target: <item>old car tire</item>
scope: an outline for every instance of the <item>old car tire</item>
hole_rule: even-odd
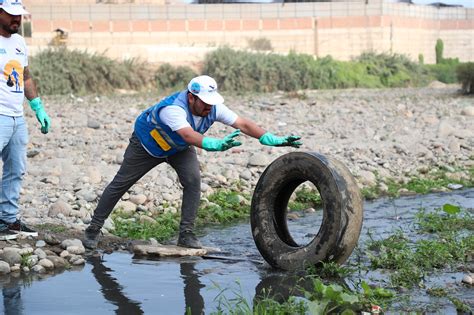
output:
[[[270,164],[261,176],[257,184],[252,198],[251,211],[251,225],[253,237],[258,249],[266,261],[273,267],[288,270],[293,270],[316,264],[322,261],[334,261],[338,263],[342,263],[347,260],[357,243],[361,230],[363,214],[363,207],[361,195],[354,178],[346,167],[339,161],[314,152],[293,152],[281,156]],[[291,195],[298,186],[307,181],[313,183],[317,188],[321,196],[323,207],[323,219],[319,230],[314,238],[308,244],[298,245],[291,236],[287,224],[287,206]]]

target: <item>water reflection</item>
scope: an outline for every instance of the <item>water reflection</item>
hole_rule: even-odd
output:
[[[200,290],[205,287],[200,281],[198,273],[195,267],[196,262],[181,262],[180,267],[180,271],[184,284],[184,295],[186,308],[185,310],[185,314],[199,315],[204,314],[204,300],[200,293]]]
[[[23,314],[23,303],[21,297],[21,290],[22,288],[20,284],[18,279],[11,277],[13,281],[3,286],[2,290],[4,309],[4,315],[14,315],[19,314],[19,315]]]
[[[101,292],[106,300],[117,306],[115,313],[124,315],[133,314],[144,314],[143,310],[140,307],[140,303],[134,301],[128,298],[123,292],[123,287],[119,284],[115,278],[109,275],[114,271],[104,265],[102,256],[95,255],[88,257],[87,261],[92,265],[92,273],[101,287]]]
[[[33,286],[35,282],[44,280],[51,277],[58,275],[64,272],[64,268],[46,273],[35,273],[31,272],[26,274],[18,272],[14,272],[0,276],[0,287],[2,288],[3,306],[3,313],[7,315],[28,314],[28,313],[25,309],[24,303],[28,304],[28,299],[22,299],[23,291]],[[70,271],[81,270],[83,266],[74,266]]]
[[[218,299],[222,296],[229,301],[238,302],[237,298],[242,297],[251,304],[269,296],[283,302],[290,296],[301,296],[302,291],[312,289],[311,277],[296,273],[280,272],[256,261],[261,258],[255,246],[248,223],[244,223],[219,230],[210,229],[203,241],[210,246],[221,248],[220,258],[167,258],[135,257],[128,253],[118,252],[89,258],[86,265],[78,267],[79,272],[72,272],[75,268],[43,274],[18,272],[0,277],[2,292],[0,304],[0,314],[125,314],[201,314],[218,313],[219,307],[223,307],[223,313],[233,313]],[[381,199],[366,205],[361,245],[371,237],[382,238],[400,228],[409,235],[416,233],[410,229],[417,210],[421,207],[433,209],[447,202],[469,208],[473,207],[474,189],[448,194],[434,194],[417,198]],[[459,285],[464,273],[442,273],[442,281],[437,274],[426,282],[429,286],[443,283],[454,290],[457,298],[472,301],[472,293],[467,287]],[[453,306],[446,306],[428,295],[423,291],[408,291],[412,305],[429,302],[439,306],[439,313],[453,313]],[[368,273],[363,268],[340,285],[354,288],[361,280],[383,282],[388,275]],[[362,247],[351,256],[351,264],[366,266],[368,258]],[[308,215],[302,223],[297,223],[295,233],[305,234],[312,226],[312,217]]]

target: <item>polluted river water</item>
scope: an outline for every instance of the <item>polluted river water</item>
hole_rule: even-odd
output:
[[[202,231],[201,241],[204,245],[220,248],[222,252],[205,258],[193,257],[160,259],[134,256],[128,252],[99,253],[88,258],[84,266],[50,274],[19,276],[12,274],[0,278],[3,303],[0,303],[0,311],[6,314],[208,314],[216,312],[221,305],[225,314],[225,302],[237,298],[251,304],[254,298],[270,288],[284,296],[286,291],[293,286],[296,278],[294,274],[273,269],[266,264],[256,248],[252,237],[249,223],[242,223],[223,228],[210,227]],[[439,208],[448,203],[472,210],[474,206],[474,188],[452,192],[403,197],[394,199],[384,198],[364,203],[364,219],[359,242],[359,247],[373,238],[382,239],[400,230],[410,237],[417,237],[412,227],[416,213],[420,208],[431,209]],[[304,244],[313,238],[321,221],[321,211],[316,211],[289,222],[289,227],[292,237],[300,244]],[[408,305],[415,309],[433,304],[438,314],[457,314],[454,305],[448,300],[431,297],[423,289],[411,289],[402,293],[409,298]],[[426,283],[460,287],[455,296],[465,301],[474,309],[474,288],[460,285],[464,272],[445,272],[426,279]],[[369,278],[381,281],[389,276],[379,272],[359,273],[349,275],[344,281],[353,282],[359,279],[369,282]],[[393,304],[391,309],[395,312],[405,311],[406,303],[402,305]],[[348,261],[354,265],[356,256],[354,252]]]

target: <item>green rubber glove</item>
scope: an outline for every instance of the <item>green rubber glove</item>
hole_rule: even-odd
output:
[[[273,146],[290,146],[298,148],[302,145],[302,143],[296,140],[298,140],[302,138],[298,136],[293,136],[280,137],[276,136],[269,132],[267,132],[259,138],[260,143],[264,145]]]
[[[206,150],[207,151],[224,151],[236,146],[240,146],[242,143],[233,139],[234,138],[240,135],[240,130],[238,129],[226,136],[222,139],[218,139],[209,137],[204,137],[202,141],[202,148]]]
[[[51,123],[51,121],[44,108],[41,100],[40,97],[37,97],[32,100],[29,101],[29,104],[32,110],[36,113],[36,117],[39,122],[40,122],[41,126],[41,131],[43,134],[47,134],[49,130]]]

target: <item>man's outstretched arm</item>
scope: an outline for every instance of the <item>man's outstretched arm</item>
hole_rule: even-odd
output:
[[[298,141],[301,137],[293,135],[282,137],[276,136],[269,132],[266,132],[263,128],[259,127],[256,123],[248,119],[239,117],[232,126],[239,129],[244,133],[257,139],[258,139],[261,144],[269,146],[292,146],[298,148],[303,144]]]
[[[240,129],[243,133],[255,138],[258,139],[264,134],[266,133],[266,131],[254,122],[248,119],[240,117],[239,116],[232,126],[233,127],[237,129]]]
[[[176,131],[183,139],[186,143],[202,148],[207,151],[224,151],[229,149],[235,146],[240,146],[242,143],[233,139],[240,134],[240,130],[237,130],[226,136],[222,139],[214,138],[210,137],[206,137],[199,133],[195,131],[190,127],[186,127]]]

